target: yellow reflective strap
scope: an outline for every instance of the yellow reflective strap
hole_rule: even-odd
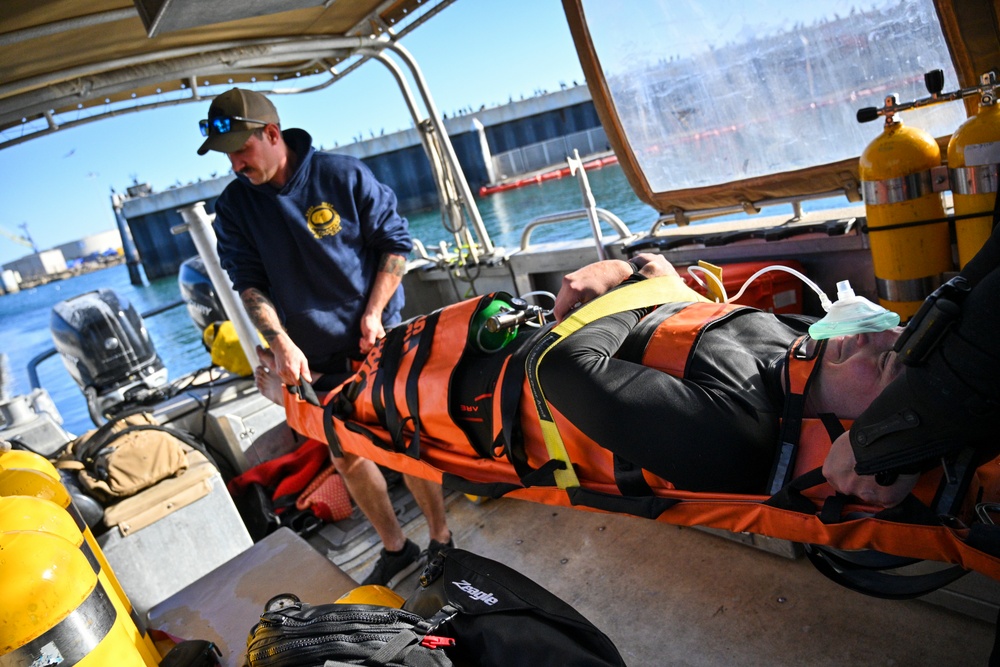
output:
[[[686,285],[679,276],[665,276],[636,282],[616,289],[588,303],[574,311],[552,331],[561,337],[565,337],[589,323],[608,315],[636,309],[678,302],[709,302],[706,298]]]
[[[551,331],[538,354],[529,355],[527,363],[534,361],[534,369],[529,368],[527,373],[545,446],[550,459],[565,462],[565,469],[554,471],[557,488],[564,489],[580,486],[558,427],[552,418],[551,407],[540,384],[536,381],[544,356],[557,344],[586,325],[608,315],[675,302],[709,301],[690,288],[677,276],[664,276],[625,285],[594,300],[576,310]]]

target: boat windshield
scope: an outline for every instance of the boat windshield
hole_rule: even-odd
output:
[[[881,129],[882,120],[861,126],[854,115],[860,107],[882,107],[886,96],[897,92],[901,102],[927,97],[923,74],[936,68],[945,71],[945,91],[957,88],[959,83],[931,0],[862,0],[850,3],[833,0],[630,0],[627,11],[605,0],[582,0],[588,28],[621,128],[652,193],[707,187],[856,158]],[[900,117],[907,124],[919,127],[938,137],[948,136],[966,117],[961,102],[924,107]]]

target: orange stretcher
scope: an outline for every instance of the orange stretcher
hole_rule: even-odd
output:
[[[603,314],[679,300],[677,286],[661,278],[626,286],[590,303],[558,326],[542,327],[510,353],[487,360],[471,341],[470,326],[498,294],[454,304],[395,328],[374,348],[351,379],[319,400],[308,389],[290,388],[285,399],[288,425],[301,434],[328,443],[335,452],[351,452],[391,469],[437,482],[464,493],[494,498],[507,497],[588,510],[630,514],[680,526],[704,526],[800,542],[819,569],[846,586],[884,597],[915,597],[973,570],[1000,580],[1000,531],[989,518],[1000,495],[1000,460],[976,461],[971,451],[923,475],[910,497],[896,508],[874,507],[835,493],[819,472],[832,442],[850,424],[803,418],[786,410],[778,456],[767,496],[685,491],[647,471],[641,471],[641,494],[624,494],[615,476],[613,453],[592,441],[546,402],[535,372],[547,348]],[[687,350],[678,340],[693,336],[701,325],[737,307],[701,301],[684,309],[674,325],[682,328],[662,337],[670,346],[650,345],[643,363],[674,373],[682,372]],[[500,370],[479,395],[455,401],[456,370],[486,363],[499,364]],[[798,360],[794,348],[789,354],[787,404],[802,402],[812,368],[810,360]],[[886,575],[873,585],[871,572],[921,560],[937,561],[958,567],[910,577]],[[480,435],[471,438],[473,419]]]

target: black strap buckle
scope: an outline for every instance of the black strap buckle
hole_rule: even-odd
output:
[[[961,313],[961,305],[971,290],[968,280],[962,276],[956,276],[939,287],[926,299],[893,346],[903,364],[914,366],[922,365],[959,318]]]

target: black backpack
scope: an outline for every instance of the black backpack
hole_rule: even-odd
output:
[[[407,599],[403,608],[429,620],[433,634],[456,639],[454,645],[445,647],[445,651],[458,667],[547,667],[618,667],[626,665],[617,649],[608,637],[571,606],[532,580],[503,564],[460,549],[444,549],[427,566],[420,578],[421,588]]]

